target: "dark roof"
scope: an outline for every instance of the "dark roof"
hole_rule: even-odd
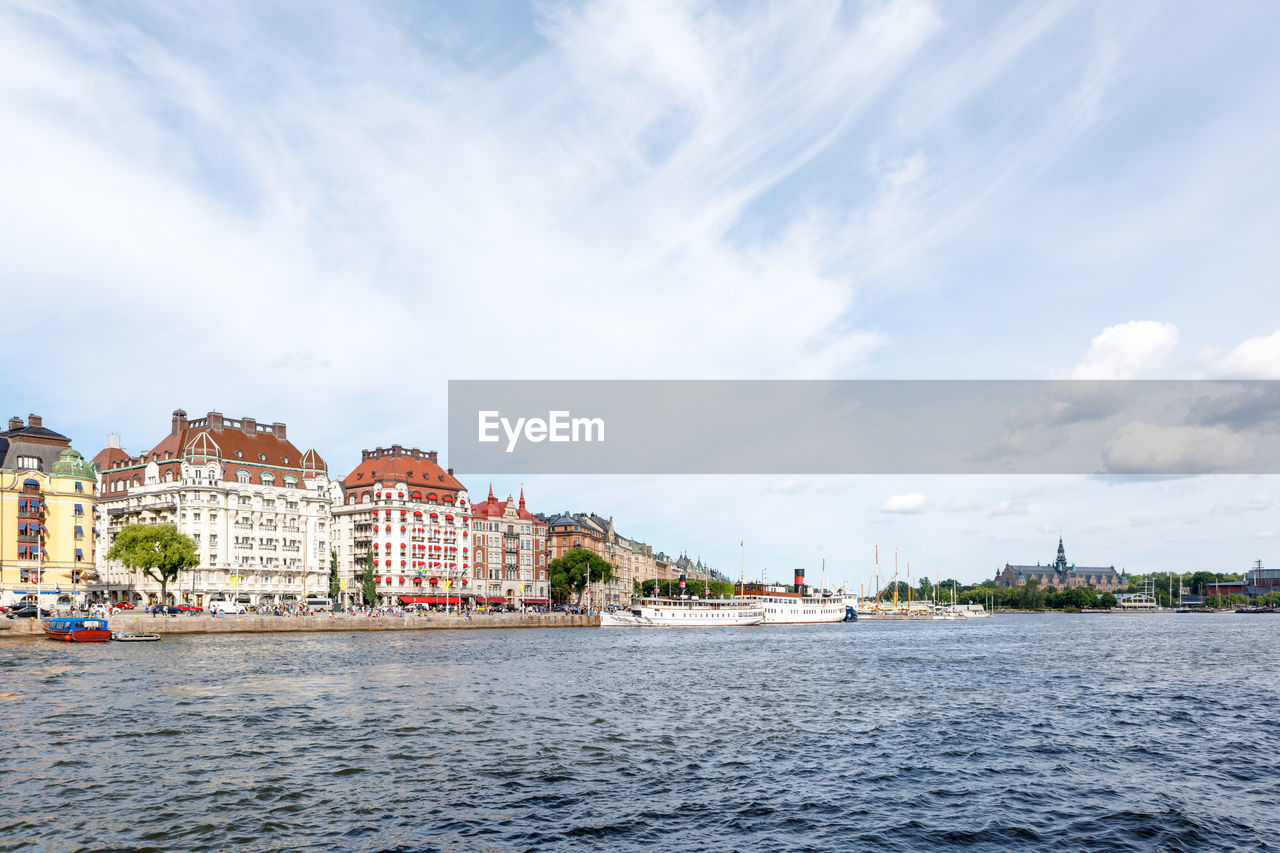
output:
[[[70,438],[42,426],[25,426],[17,429],[0,432],[0,437],[16,438],[20,437],[39,440],[49,440],[70,443]]]

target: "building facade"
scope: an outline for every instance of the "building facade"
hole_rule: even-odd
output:
[[[516,606],[542,606],[551,604],[548,576],[548,539],[546,522],[528,510],[522,488],[517,502],[509,495],[505,501],[496,500],[491,485],[487,499],[473,506],[472,527],[474,533],[476,582],[491,603]]]
[[[201,563],[195,570],[183,573],[167,588],[172,601],[203,607],[211,597],[226,597],[254,607],[296,602],[309,595],[328,595],[330,546],[332,539],[331,490],[325,461],[313,450],[300,451],[288,438],[285,423],[260,424],[253,418],[232,420],[215,411],[192,421],[182,409],[173,412],[170,433],[150,450],[133,457],[121,448],[117,435],[108,437],[107,446],[92,460],[100,478],[100,503],[104,523],[100,525],[97,593],[104,599],[150,603],[158,600],[160,584],[104,558],[115,536],[127,523],[170,524],[194,540]]]
[[[16,417],[9,420],[8,429],[0,433],[0,603],[6,606],[38,598],[45,607],[64,607],[85,602],[89,584],[93,581],[96,555],[97,477],[92,467],[71,447],[69,438],[43,426],[41,416],[30,414],[26,423]]]
[[[341,482],[340,496],[333,509],[341,593],[339,600],[344,606],[362,603],[362,579],[366,568],[372,568],[379,604],[399,604],[456,605],[460,598],[472,604],[479,595],[473,571],[471,524],[472,511],[466,489],[452,472],[439,467],[437,452],[395,445],[363,451],[361,462]]]
[[[1053,563],[1043,566],[1038,563],[1034,566],[1006,564],[996,575],[995,583],[1007,587],[1019,586],[1035,579],[1041,587],[1063,589],[1082,587],[1091,587],[1100,592],[1113,592],[1128,588],[1129,582],[1127,577],[1113,566],[1103,567],[1079,567],[1067,562],[1063,542],[1060,537],[1056,557]]]

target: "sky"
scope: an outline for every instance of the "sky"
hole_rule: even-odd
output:
[[[317,447],[341,477],[368,447],[397,443],[444,451],[448,379],[705,378],[1280,378],[1280,168],[1280,56],[1273,49],[1277,4],[867,2],[508,4],[183,3],[71,4],[9,0],[0,3],[0,274],[10,367],[0,373],[4,417],[37,412],[90,456],[112,431],[135,453],[160,441],[174,408],[286,422],[297,445]],[[999,477],[634,477],[494,479],[500,496],[524,488],[535,511],[593,510],[662,551],[700,556],[731,574],[786,576],[798,565],[855,585],[896,549],[916,574],[978,581],[1006,562],[1051,561],[1060,533],[1074,562],[1127,568],[1238,571],[1257,559],[1276,564],[1280,485],[1263,475],[1177,478]],[[457,472],[475,495],[488,493],[486,472]]]

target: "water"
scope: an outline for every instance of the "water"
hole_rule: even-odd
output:
[[[4,713],[0,850],[339,850],[815,850],[1025,849],[1178,850],[1275,849],[1280,843],[1280,733],[1276,653],[1280,617],[1045,615],[955,623],[871,623],[808,627],[653,631],[587,629],[170,637],[157,644],[64,645],[45,641],[0,641],[0,708]]]

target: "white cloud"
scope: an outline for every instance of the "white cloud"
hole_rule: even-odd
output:
[[[992,517],[1015,516],[1024,516],[1029,513],[1029,509],[1026,504],[1019,500],[1006,500],[1000,502],[991,508],[988,515]]]
[[[1178,342],[1178,329],[1174,324],[1152,321],[1132,321],[1122,324],[1108,327],[1091,340],[1091,345],[1082,362],[1073,370],[1072,377],[1078,379],[1129,379],[1143,376],[1162,363],[1173,350]]]
[[[1249,440],[1222,427],[1183,427],[1161,426],[1134,421],[1122,427],[1103,447],[1102,457],[1106,472],[1120,474],[1183,474],[1216,473],[1233,470],[1253,459],[1256,447]]]
[[[1228,353],[1217,357],[1211,357],[1208,371],[1211,375],[1219,378],[1242,379],[1280,379],[1280,330],[1268,336],[1256,337],[1244,341]]]
[[[912,514],[921,513],[928,508],[929,502],[925,494],[914,492],[891,496],[883,504],[881,510],[887,513]]]

